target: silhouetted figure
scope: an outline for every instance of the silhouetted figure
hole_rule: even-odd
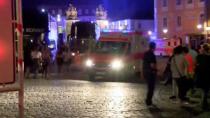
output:
[[[51,54],[50,50],[46,45],[42,51],[42,63],[43,61],[42,65],[43,69],[42,72],[42,76],[45,78],[47,78],[48,74],[48,67],[50,63],[51,59]]]
[[[56,55],[56,60],[58,69],[58,73],[61,73],[62,69],[63,61],[64,63],[63,56],[63,51],[62,50],[58,50],[57,54]]]
[[[143,73],[145,80],[146,78],[148,89],[146,99],[146,105],[150,106],[151,105],[153,104],[152,101],[153,96],[155,88],[156,78],[157,74],[156,61],[156,55],[155,57],[154,53],[156,46],[156,44],[152,42],[151,42],[149,46],[149,50],[146,52],[145,52],[143,60]]]
[[[208,45],[206,44],[204,44],[201,49],[200,52],[200,53],[197,57],[196,74],[196,81],[197,87],[201,88],[203,91],[202,104],[202,108],[205,110],[209,109],[208,108],[208,95],[210,87],[210,54],[209,56],[210,49]]]
[[[36,48],[31,52],[32,63],[33,73],[34,74],[33,78],[35,79],[37,76],[38,70],[39,72],[39,68],[40,64],[39,66],[41,59],[42,55],[40,51]]]
[[[189,100],[186,96],[187,92],[189,89],[189,80],[188,80],[186,75],[187,65],[184,63],[186,62],[184,53],[183,48],[182,46],[179,46],[175,48],[174,53],[174,57],[172,58],[171,65],[172,76],[175,81],[176,81],[178,88],[178,96],[180,100],[181,103],[185,104],[189,104]]]

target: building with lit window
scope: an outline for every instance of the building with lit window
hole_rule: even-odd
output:
[[[65,43],[69,43],[70,40],[74,38],[79,38],[84,37],[80,40],[85,40],[85,38],[88,38],[93,37],[94,39],[100,35],[100,31],[106,30],[109,28],[109,24],[107,12],[105,8],[101,5],[96,6],[92,5],[78,5],[74,6],[73,4],[69,4],[68,7],[62,6],[56,5],[58,6],[51,6],[53,5],[47,6],[40,6],[38,9],[44,14],[48,14],[49,23],[48,21],[49,34],[48,36],[50,43],[50,47],[55,47],[53,48],[59,47]],[[92,29],[93,30],[95,31],[93,33]],[[94,28],[91,27],[93,26]]]
[[[207,25],[206,21],[206,17],[208,10],[206,9],[209,5],[206,2],[210,0],[155,0],[155,29],[156,34],[158,39],[169,39],[173,38],[182,39],[184,39],[180,41],[185,41],[181,43],[189,43],[189,42],[193,45],[198,45],[203,42],[204,38],[208,38],[206,36],[208,28]]]
[[[109,29],[114,30],[124,30],[133,31],[142,32],[146,32],[150,31],[152,34],[154,31],[154,20],[150,19],[142,19],[144,20],[138,19],[125,19],[123,20],[113,21],[109,23]]]

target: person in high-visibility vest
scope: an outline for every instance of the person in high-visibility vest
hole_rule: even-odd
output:
[[[185,63],[187,67],[187,69],[185,71],[186,75],[188,79],[193,79],[194,75],[195,71],[194,73],[195,65],[195,61],[192,56],[189,52],[189,49],[187,47],[183,47],[184,55],[185,59]]]

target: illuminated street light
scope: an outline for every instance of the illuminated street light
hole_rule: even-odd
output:
[[[199,30],[203,28],[204,27],[200,24],[198,24],[197,26],[197,30],[198,28]]]
[[[163,33],[166,33],[164,34],[168,33],[168,29],[163,29]]]
[[[152,35],[152,31],[148,31],[148,35],[152,36],[150,35]]]
[[[46,10],[43,8],[41,10],[42,13],[45,13]]]

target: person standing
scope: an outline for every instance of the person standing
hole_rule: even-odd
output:
[[[64,63],[66,67],[65,71],[66,69],[66,72],[69,72],[69,70],[71,63],[71,57],[72,55],[70,50],[68,49],[70,48],[66,48],[64,52],[63,53],[64,59]]]
[[[64,61],[63,58],[63,52],[60,48],[57,52],[56,56],[56,60],[58,69],[58,73],[60,74],[62,70],[62,66]]]
[[[33,78],[36,79],[39,68],[39,66],[41,59],[42,55],[40,51],[39,52],[38,48],[35,48],[31,53],[32,60],[33,64],[32,63],[33,70],[33,74],[34,74]]]
[[[176,47],[173,51],[173,53],[171,57],[169,59],[167,63],[166,69],[165,69],[164,73],[167,72],[167,78],[165,83],[163,84],[167,85],[169,83],[173,84],[172,85],[172,96],[171,96],[168,98],[174,101],[176,101],[178,97],[178,92],[177,85],[175,79],[173,79],[172,75],[171,66],[171,62],[173,58],[175,53],[176,53]]]
[[[51,58],[51,53],[48,47],[46,45],[42,51],[42,57],[43,65],[42,63],[43,68],[42,75],[44,78],[47,78],[48,74],[48,68]]]
[[[194,80],[195,70],[196,56],[196,52],[194,55],[193,53],[191,54],[189,49],[187,47],[183,47],[184,56],[185,60],[185,65],[186,67],[185,74],[187,78],[189,85],[188,83],[189,87],[188,90],[190,89],[192,90],[192,93],[194,93],[193,91],[195,91],[194,88]],[[193,50],[192,52],[194,52]]]
[[[156,57],[154,53],[154,52],[156,48],[156,44],[153,42],[152,41],[149,45],[149,50],[146,52],[145,52],[143,60],[143,75],[146,80],[148,89],[147,92],[146,101],[145,99],[146,105],[148,105],[149,106],[153,104],[152,101],[152,100],[154,93],[155,88],[156,76],[157,72],[156,61]]]
[[[196,59],[198,55],[198,53],[193,49],[188,46],[189,52],[189,53],[192,57],[194,62],[196,62]]]
[[[28,45],[24,47],[24,74],[25,78],[29,78],[31,70],[32,70],[32,62],[31,51],[30,47],[31,49],[30,45]]]
[[[203,93],[202,102],[202,109],[204,110],[208,110],[208,95],[210,87],[210,53],[209,55],[210,51],[210,47],[206,44],[204,44],[201,49],[200,52],[201,53],[197,56],[196,71],[196,83],[197,87],[202,89]]]
[[[184,104],[188,104],[188,100],[186,96],[187,91],[189,87],[188,86],[188,82],[186,77],[185,72],[187,68],[185,64],[185,58],[183,52],[183,47],[181,46],[179,46],[174,49],[174,57],[172,58],[171,65],[172,76],[175,81],[176,81],[178,88],[178,96],[180,100],[180,102]]]

